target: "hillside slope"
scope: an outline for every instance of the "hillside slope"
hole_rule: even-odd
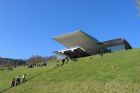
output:
[[[102,59],[99,55],[95,56],[87,57],[78,59],[78,61],[76,62],[70,62],[56,69],[49,71],[48,68],[39,68],[39,70],[36,69],[36,74],[35,71],[29,72],[35,75],[41,71],[42,73],[38,76],[17,87],[10,89],[3,93],[140,93],[140,49],[131,49],[133,50],[122,51],[109,54],[105,54]]]

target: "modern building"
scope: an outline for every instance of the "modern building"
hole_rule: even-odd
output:
[[[120,38],[107,41],[101,42],[95,38],[82,31],[75,31],[77,32],[73,32],[58,36],[53,38],[53,39],[62,44],[66,47],[65,49],[56,51],[54,52],[59,55],[63,55],[67,56],[71,58],[76,58],[88,56],[99,54],[107,53],[109,52],[113,52],[117,51],[122,50],[132,49],[131,45],[124,39]]]

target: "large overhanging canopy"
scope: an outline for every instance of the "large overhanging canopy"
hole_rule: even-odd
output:
[[[100,54],[108,52],[121,50],[124,49],[130,49],[132,48],[130,44],[124,39],[120,38],[106,41],[104,42],[100,42],[95,38],[81,31],[75,31],[77,32],[73,32],[66,34],[55,37],[53,39],[62,44],[67,48],[65,49],[60,51],[56,51],[57,54],[60,54],[74,58],[87,56],[92,55]],[[79,47],[76,47],[77,46]]]
[[[62,44],[68,48],[70,48],[74,46],[78,46],[85,50],[86,52],[87,50],[87,53],[91,55],[92,54],[93,54],[95,48],[96,50],[97,44],[99,42],[96,38],[92,37],[89,35],[81,31],[75,31],[77,32],[73,32],[66,34],[55,37],[53,39]]]

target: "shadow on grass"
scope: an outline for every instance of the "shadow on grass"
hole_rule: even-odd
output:
[[[11,88],[7,88],[2,91],[0,91],[0,93],[2,93],[10,89]]]
[[[28,79],[24,82],[20,84],[21,85],[33,79],[42,74],[43,74],[43,72],[39,72],[41,73],[37,74],[34,76]],[[46,72],[50,72],[58,68],[63,66],[65,64],[62,64],[58,67],[54,67],[51,69]],[[0,92],[1,93],[3,93],[9,90],[10,89],[12,89],[10,87],[5,89],[1,91]],[[16,85],[15,87],[17,87]],[[18,86],[19,86],[20,85],[18,85]],[[13,86],[13,88],[14,88],[14,87]]]

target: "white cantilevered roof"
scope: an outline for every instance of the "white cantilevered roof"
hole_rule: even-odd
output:
[[[92,50],[93,48],[98,46],[95,44],[99,42],[96,38],[92,37],[84,32],[80,31],[75,31],[77,32],[73,32],[66,34],[55,37],[53,39],[62,44],[68,48],[75,46],[79,46],[80,47],[87,51],[91,52],[91,48]]]
[[[66,48],[68,49],[59,50],[56,52],[63,53],[66,51],[72,51],[72,52],[77,49],[79,48],[80,49],[83,51],[86,51],[82,48],[77,46],[76,47]]]

